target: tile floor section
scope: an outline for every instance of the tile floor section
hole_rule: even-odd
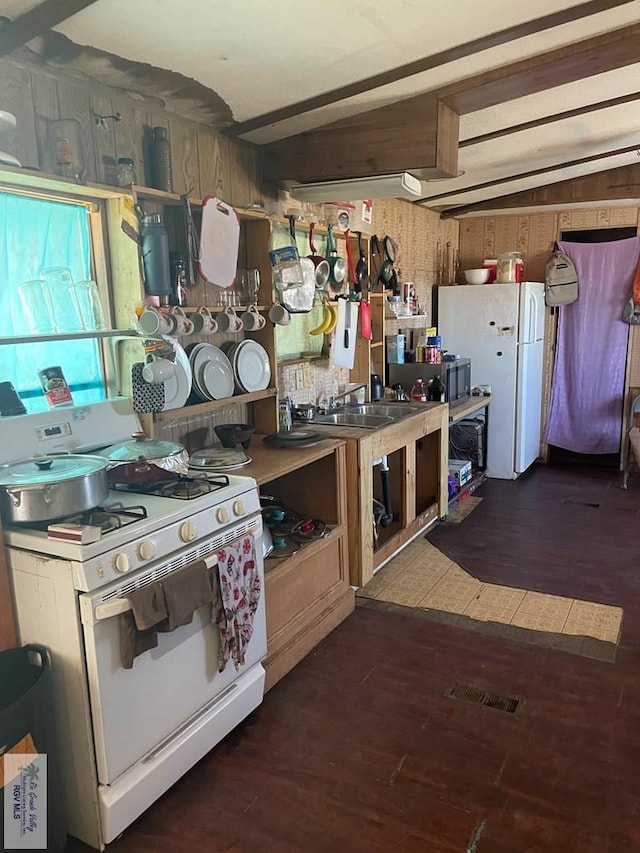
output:
[[[620,636],[623,610],[618,607],[482,582],[463,569],[423,537],[411,543],[398,555],[378,572],[375,577],[358,593],[367,597],[411,607],[462,615],[476,620],[500,623],[536,631],[595,638],[616,645]]]

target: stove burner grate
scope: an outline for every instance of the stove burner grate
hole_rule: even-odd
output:
[[[230,485],[229,477],[223,474],[214,476],[201,474],[189,477],[178,475],[173,479],[152,481],[147,483],[124,483],[112,485],[112,489],[123,492],[157,496],[183,500],[192,500]]]
[[[139,505],[125,505],[121,503],[114,503],[105,508],[101,506],[79,513],[56,519],[56,523],[66,523],[88,525],[101,528],[103,535],[143,520],[148,517],[146,507]],[[32,529],[46,531],[52,522],[48,521],[30,523],[26,526]]]

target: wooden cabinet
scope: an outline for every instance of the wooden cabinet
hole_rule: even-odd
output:
[[[262,437],[255,435],[250,450],[252,461],[242,472],[255,478],[263,495],[270,495],[298,512],[324,521],[329,529],[327,535],[303,545],[297,553],[283,558],[272,556],[265,561],[267,629],[266,689],[270,688],[294,666],[324,637],[354,610],[355,602],[354,593],[349,584],[346,494],[346,447],[343,441],[329,439],[307,449],[273,449],[263,445]]]
[[[420,412],[402,419],[388,426],[373,430],[325,425],[317,428],[346,441],[347,480],[350,485],[347,498],[350,579],[354,586],[363,586],[372,578],[374,573],[407,543],[437,519],[447,514],[448,440],[448,404],[426,403]],[[393,518],[389,526],[374,525],[374,499],[382,501],[382,482],[379,465],[374,463],[387,456]]]

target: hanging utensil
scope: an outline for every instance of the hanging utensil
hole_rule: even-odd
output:
[[[344,259],[338,255],[333,235],[333,226],[328,224],[327,245],[327,259],[330,269],[328,283],[336,290],[340,289],[346,277],[346,264]]]
[[[362,232],[357,232],[358,240],[359,259],[356,265],[355,274],[356,291],[360,292],[364,289],[369,287],[369,278],[368,267],[366,259],[366,254],[363,246],[362,237]]]
[[[197,262],[200,256],[200,242],[197,228],[193,218],[193,214],[188,194],[182,197],[186,236],[187,252],[186,285],[193,288],[197,283]]]
[[[309,244],[311,254],[307,256],[314,263],[315,271],[316,287],[321,290],[326,286],[330,273],[330,266],[328,260],[318,254],[314,242],[314,233],[315,225],[312,221],[309,227]]]
[[[350,229],[345,229],[345,242],[347,258],[348,278],[349,290],[359,294],[360,291],[356,279],[356,275],[355,268],[350,246]]]

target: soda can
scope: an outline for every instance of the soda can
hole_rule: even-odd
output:
[[[50,407],[66,405],[73,403],[72,396],[60,366],[53,366],[42,369],[38,373],[45,395],[45,397]]]

